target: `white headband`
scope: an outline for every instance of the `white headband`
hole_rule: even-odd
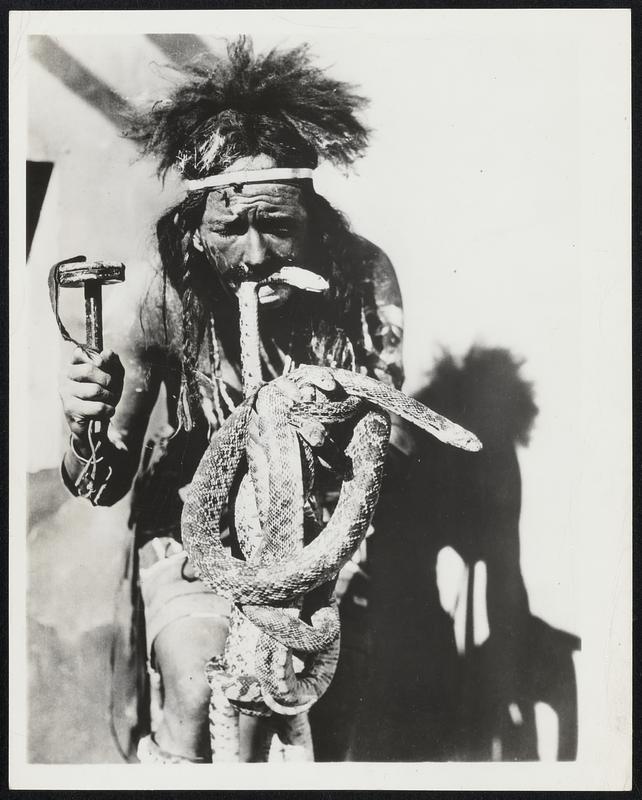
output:
[[[222,173],[201,179],[185,181],[187,188],[191,191],[207,188],[214,188],[253,183],[264,183],[283,180],[297,180],[312,179],[314,170],[307,168],[268,168],[266,169]]]

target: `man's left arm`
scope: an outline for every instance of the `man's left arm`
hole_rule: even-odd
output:
[[[362,290],[368,338],[366,345],[370,351],[368,369],[371,376],[400,390],[404,380],[403,355],[403,344],[404,322],[402,297],[397,277],[391,261],[383,251],[371,243],[363,240],[367,255],[363,262],[367,264]],[[411,427],[396,415],[391,415],[392,426],[389,465],[391,472],[405,474],[409,468],[415,453],[415,439]]]
[[[362,250],[360,261],[364,268],[361,278],[361,295],[364,313],[364,342],[366,353],[366,367],[368,375],[400,390],[404,380],[403,357],[403,304],[399,285],[394,268],[389,258],[381,249],[364,239],[359,239]],[[412,465],[415,451],[414,438],[409,426],[397,415],[391,414],[391,438],[386,463],[384,485],[388,490],[404,481]],[[335,592],[337,599],[341,601],[350,587],[349,595],[358,606],[367,606],[367,588],[369,579],[367,563],[368,538],[375,532],[372,524],[361,546],[341,570],[338,576]]]

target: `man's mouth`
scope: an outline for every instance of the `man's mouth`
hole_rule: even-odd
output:
[[[242,264],[229,271],[228,278],[232,284],[237,286],[244,281],[254,281],[259,284],[257,294],[259,302],[263,305],[280,305],[288,299],[295,288],[305,291],[316,293],[323,293],[328,287],[327,281],[319,275],[307,269],[294,266],[285,266],[272,272],[267,278],[259,279],[254,278],[246,265]]]

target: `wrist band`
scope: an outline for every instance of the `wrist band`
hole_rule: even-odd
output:
[[[98,502],[108,483],[113,473],[113,468],[107,464],[107,474],[101,477],[97,475],[97,465],[104,460],[103,456],[97,458],[97,452],[102,444],[100,439],[94,444],[90,426],[88,433],[91,451],[91,456],[87,459],[81,456],[75,449],[73,438],[73,432],[70,436],[69,445],[74,456],[84,466],[74,482],[72,491],[76,496],[86,498],[95,506]],[[65,477],[69,478],[64,467],[64,459],[62,467],[64,484],[69,488],[71,481],[66,481]]]
[[[73,434],[74,433],[70,434],[69,445],[72,452],[76,459],[87,466],[90,462],[96,464],[103,460],[103,455],[99,458],[92,457],[88,458],[84,458],[76,451],[73,440]],[[96,452],[100,447],[101,443],[99,440],[95,448]]]

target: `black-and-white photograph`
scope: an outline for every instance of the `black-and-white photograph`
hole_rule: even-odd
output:
[[[627,10],[12,12],[10,38],[11,216],[11,750],[12,788],[529,788],[626,789],[631,782],[630,16]]]

